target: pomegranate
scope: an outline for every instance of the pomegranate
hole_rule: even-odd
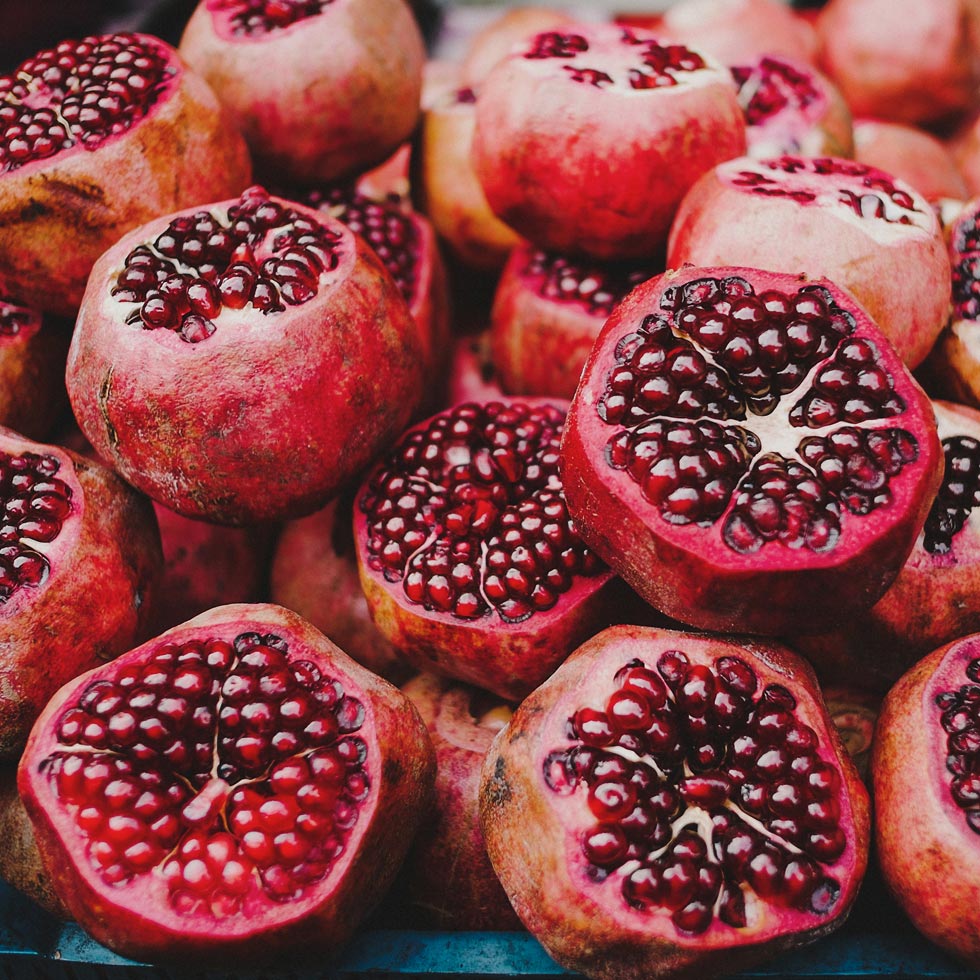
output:
[[[893,174],[914,187],[930,202],[938,202],[942,199],[949,198],[962,201],[968,196],[966,185],[949,151],[939,139],[919,128],[902,124],[873,119],[858,119],[854,125],[855,157],[858,161]]]
[[[527,243],[515,249],[501,273],[492,307],[490,333],[492,360],[504,390],[516,395],[543,395],[572,399],[583,366],[595,340],[611,311],[630,289],[662,270],[650,264],[621,266],[542,251]]]
[[[32,724],[51,695],[67,681],[143,639],[156,596],[162,562],[158,529],[149,503],[107,469],[60,447],[29,441],[10,430],[0,428],[0,498],[4,514],[0,540],[0,757],[14,757],[23,745]]]
[[[421,394],[422,361],[420,336],[398,288],[373,252],[344,225],[323,214],[252,188],[237,199],[157,219],[124,237],[95,264],[68,355],[67,386],[79,425],[98,453],[139,489],[179,513],[220,523],[245,524],[293,517],[315,510],[370,461],[407,423]]]
[[[944,643],[980,629],[980,512],[974,513],[980,502],[980,411],[947,402],[938,401],[933,402],[946,463],[943,480],[914,548],[892,585],[870,609],[836,618],[830,632],[812,636],[791,636],[789,643],[812,662],[822,679],[851,684],[858,677],[863,684],[884,693],[915,662]]]
[[[41,439],[49,435],[67,402],[63,379],[70,333],[70,326],[51,317],[46,318],[37,310],[15,299],[0,280],[0,425],[10,428],[30,438]]]
[[[96,939],[124,956],[155,961],[190,960],[222,964],[335,952],[382,896],[402,860],[431,794],[434,772],[432,745],[415,709],[399,691],[355,663],[298,615],[273,605],[228,605],[211,610],[62,687],[36,724],[19,767],[18,782],[48,875],[71,915]]]
[[[971,197],[980,195],[980,112],[968,119],[953,135],[947,143],[950,152],[965,182],[967,189],[967,196]]]
[[[241,192],[250,179],[250,164],[244,142],[208,85],[185,66],[170,45],[150,35],[120,33],[64,42],[23,62],[11,73],[0,77],[0,274],[13,294],[48,312],[74,316],[94,261],[126,232],[156,216]]]
[[[476,126],[472,149],[475,169],[493,212],[538,246],[555,252],[587,254],[603,260],[630,259],[651,260],[663,247],[674,211],[688,187],[717,163],[740,155],[745,150],[745,123],[727,70],[707,56],[680,44],[663,44],[652,36],[615,25],[583,25],[539,34],[516,48],[486,77],[476,102]]]
[[[872,604],[896,576],[924,522],[941,477],[943,459],[930,402],[854,297],[827,281],[743,268],[720,267],[671,271],[635,289],[613,313],[596,342],[571,406],[561,448],[563,481],[570,514],[583,539],[647,601],[672,618],[705,629],[771,633],[825,630],[835,618]]]
[[[977,783],[978,709],[980,702],[980,636],[972,634],[942,647],[923,658],[902,677],[885,698],[878,721],[872,752],[872,776],[876,809],[875,836],[879,864],[887,885],[914,926],[932,941],[980,969],[980,946],[975,913],[980,897],[980,800]]]
[[[909,185],[873,167],[837,158],[785,156],[769,160],[736,159],[717,166],[700,180],[683,200],[670,233],[667,265],[676,268],[685,263],[704,266],[734,264],[826,277],[854,294],[911,368],[917,366],[929,352],[947,319],[950,305],[950,265],[939,222],[930,204]]]
[[[401,687],[418,709],[428,729],[436,755],[435,803],[432,814],[422,825],[403,868],[403,899],[411,927],[450,930],[516,930],[522,928],[490,863],[479,821],[478,797],[482,764],[495,734],[509,722],[513,710],[508,704],[466,685],[457,684],[423,673]]]
[[[859,0],[829,0],[817,21],[821,64],[842,91],[856,116],[873,116],[892,121],[915,124],[940,121],[974,107],[980,82],[980,8],[974,0]]]
[[[461,335],[454,338],[445,395],[446,406],[466,401],[492,401],[501,397],[503,392],[499,384],[490,354],[490,339],[488,329],[479,333]]]
[[[870,819],[868,795],[834,729],[809,665],[786,649],[772,644],[637,627],[613,627],[588,640],[540,687],[521,704],[486,756],[480,794],[482,824],[491,861],[519,917],[560,965],[599,980],[650,977],[706,977],[743,969],[833,931],[846,917],[866,868]]]
[[[273,601],[296,611],[343,649],[354,660],[393,683],[398,683],[409,677],[409,670],[374,624],[360,583],[352,530],[352,500],[346,493],[309,516],[286,523],[282,529],[272,559],[270,577],[270,597]]]
[[[454,88],[434,100],[424,113],[415,168],[415,188],[419,206],[429,217],[435,229],[448,246],[453,257],[465,266],[491,271],[499,269],[504,263],[510,251],[520,240],[518,234],[495,215],[489,205],[471,160],[471,149],[476,122],[476,94],[472,88]]]
[[[409,5],[400,0],[200,0],[186,26],[178,48],[186,61],[208,80],[244,134],[263,180],[330,181],[362,171],[382,161],[409,137],[418,119],[425,50],[423,40]]]
[[[860,777],[867,783],[870,775],[870,761],[875,727],[882,700],[880,695],[865,688],[850,686],[833,686],[822,689],[828,712]]]
[[[730,69],[738,87],[739,100],[746,115],[748,155],[760,158],[790,154],[849,157],[853,155],[854,144],[851,113],[842,96],[828,79],[807,63],[763,54],[751,62],[741,62]]]
[[[375,622],[401,656],[415,667],[475,684],[508,700],[519,700],[549,675],[577,644],[604,624],[617,599],[611,573],[580,541],[571,525],[558,473],[558,448],[568,403],[553,399],[504,400],[461,403],[410,428],[368,475],[356,499],[354,533],[362,584]]]
[[[777,0],[679,0],[669,5],[662,15],[623,15],[616,19],[627,24],[653,31],[665,40],[694,45],[728,64],[739,64],[763,55],[794,58],[813,63],[818,49],[816,30],[786,4]]]

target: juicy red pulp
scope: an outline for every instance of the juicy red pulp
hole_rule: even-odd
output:
[[[326,876],[342,853],[370,789],[366,743],[356,734],[364,722],[364,706],[312,662],[291,654],[286,640],[277,635],[242,632],[232,642],[216,637],[165,643],[141,660],[128,662],[114,676],[92,681],[62,712],[56,728],[58,746],[39,764],[83,839],[88,863],[106,885],[122,885],[162,872],[170,905],[177,914],[210,914],[218,919],[255,909],[255,896],[274,902],[295,899]]]
[[[942,440],[945,462],[943,481],[931,508],[924,526],[924,548],[931,554],[945,554],[950,550],[953,538],[962,530],[974,508],[980,505],[980,441],[968,436],[955,436]]]
[[[965,670],[968,682],[961,685],[957,690],[944,692],[936,696],[935,704],[941,711],[940,721],[947,738],[946,768],[951,777],[950,790],[955,804],[963,810],[968,828],[980,835],[980,659],[972,659]]]
[[[132,34],[122,33],[64,42],[25,61],[12,74],[0,77],[0,173],[12,171],[26,164],[52,156],[65,149],[79,145],[93,151],[110,138],[129,129],[145,116],[162,96],[177,70],[165,55],[162,47]]]
[[[175,218],[153,242],[138,246],[130,253],[110,292],[118,302],[138,304],[126,320],[149,330],[163,328],[176,331],[183,341],[198,343],[215,333],[215,321],[223,309],[239,310],[248,306],[268,316],[307,302],[317,295],[321,273],[337,268],[341,237],[307,215],[269,198],[261,188],[251,188],[229,209],[225,218],[205,210]]]
[[[545,299],[561,303],[574,303],[583,307],[590,315],[604,319],[608,318],[616,304],[635,286],[649,278],[653,274],[650,269],[634,268],[597,263],[541,250],[533,250],[522,273],[530,279],[537,294]]]
[[[246,36],[251,37],[281,30],[301,21],[319,14],[333,0],[207,0],[208,9],[212,14],[222,12],[231,12],[232,33],[237,36]]]
[[[980,320],[980,214],[975,210],[960,218],[955,224],[951,244],[954,319]]]
[[[558,476],[558,450],[565,412],[554,405],[492,402],[482,405],[468,402],[432,418],[427,424],[408,433],[373,474],[358,504],[367,516],[369,565],[391,582],[400,582],[408,601],[470,621],[494,613],[507,622],[519,622],[552,606],[572,587],[574,576],[596,574],[604,567],[573,531]]]
[[[733,656],[719,657],[711,666],[692,664],[682,651],[664,652],[654,669],[638,658],[625,663],[615,675],[617,687],[603,707],[580,707],[567,721],[568,746],[551,751],[544,763],[544,779],[556,794],[585,793],[594,823],[582,832],[580,846],[588,876],[598,883],[618,875],[624,904],[641,911],[666,910],[681,934],[703,934],[715,919],[736,930],[754,924],[746,905],[747,888],[764,902],[822,916],[832,913],[842,890],[834,868],[848,846],[841,822],[839,770],[821,754],[817,733],[797,716],[797,698],[781,684],[767,684],[760,693],[758,677],[745,661]]]
[[[739,99],[749,125],[759,125],[788,108],[799,112],[820,99],[820,92],[814,85],[811,75],[781,60],[766,55],[756,65],[732,67],[731,71],[739,91]]]
[[[906,429],[874,425],[905,410],[873,342],[853,335],[856,319],[822,286],[802,286],[795,292],[757,291],[746,279],[736,276],[723,279],[703,278],[664,290],[658,312],[648,314],[636,330],[622,337],[596,409],[599,418],[615,430],[606,444],[606,464],[627,473],[668,524],[708,526],[723,519],[723,541],[736,553],[752,553],[772,542],[823,553],[836,547],[850,520],[868,515],[892,501],[888,482],[917,457],[918,443]],[[776,449],[767,451],[767,441],[779,438]]]

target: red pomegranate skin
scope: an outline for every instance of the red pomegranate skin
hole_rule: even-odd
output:
[[[976,672],[967,674],[968,665],[980,656],[980,635],[974,633],[948,644],[927,655],[905,673],[885,697],[878,720],[872,751],[872,774],[875,805],[875,839],[878,862],[887,885],[914,926],[930,940],[976,969],[980,969],[980,939],[976,927],[976,910],[980,895],[980,839],[967,818],[968,811],[959,805],[951,793],[955,775],[946,768],[950,760],[966,758],[951,746],[957,735],[944,729],[942,717],[956,713],[958,707],[940,704],[938,699],[976,688]],[[972,726],[966,736],[976,734]]]
[[[226,215],[229,207],[267,199],[257,187],[239,199],[164,217],[131,232],[100,258],[90,279],[69,352],[66,380],[77,421],[98,454],[153,499],[184,515],[226,524],[252,524],[296,517],[320,507],[406,425],[421,395],[422,362],[420,334],[401,295],[375,253],[340,223],[295,203],[279,204],[336,236],[336,267],[319,275],[319,292],[310,300],[266,316],[249,301],[242,309],[221,305],[214,333],[197,343],[185,342],[175,329],[145,329],[126,320],[137,305],[117,300],[112,293],[127,258],[138,246],[154,241],[182,215]]]
[[[243,133],[256,162],[260,180],[329,181],[361,172],[384,161],[411,133],[419,117],[425,43],[409,6],[404,0],[318,0],[304,5],[290,4],[292,17],[282,26],[241,29],[241,19],[251,12],[259,24],[263,18],[255,3],[200,0],[185,28],[178,48],[185,60],[209,82]]]
[[[826,712],[816,679],[807,663],[786,648],[755,639],[713,636],[631,626],[616,626],[601,632],[582,645],[554,674],[519,706],[510,724],[496,737],[484,765],[480,795],[481,820],[491,860],[518,915],[558,964],[599,980],[637,980],[642,977],[697,978],[725,975],[745,969],[832,932],[842,924],[857,893],[867,865],[871,815],[868,796]],[[795,713],[819,735],[819,755],[839,771],[841,822],[848,840],[840,874],[841,894],[831,915],[812,915],[765,903],[744,937],[715,920],[704,934],[683,936],[673,927],[668,917],[630,908],[617,893],[619,874],[597,882],[588,878],[579,833],[594,820],[583,796],[559,796],[547,785],[542,768],[547,754],[567,741],[566,724],[576,708],[602,703],[615,688],[612,675],[635,657],[651,666],[667,650],[682,650],[695,664],[710,663],[723,656],[738,656],[759,676],[759,689],[770,683],[787,686],[799,703]]]
[[[9,454],[35,453],[58,461],[56,477],[69,487],[71,508],[53,542],[39,547],[49,562],[48,578],[36,588],[16,588],[0,609],[0,757],[15,757],[24,744],[31,726],[57,688],[81,673],[116,656],[146,637],[161,578],[163,562],[158,527],[149,502],[108,468],[60,447],[31,442],[9,430],[0,429],[0,449]]]
[[[10,171],[0,176],[0,276],[5,277],[14,294],[47,311],[66,316],[75,316],[91,270],[97,258],[129,231],[156,217],[210,200],[220,200],[244,190],[251,178],[251,163],[245,143],[230,116],[206,82],[187,67],[174,50],[155,37],[136,34],[131,37],[162,53],[172,71],[158,100],[134,127],[104,140],[91,152],[80,143]]]
[[[37,722],[18,768],[18,788],[33,825],[44,866],[58,895],[74,918],[92,937],[122,955],[148,961],[223,966],[281,962],[283,957],[334,956],[388,889],[421,818],[430,804],[434,773],[433,749],[417,712],[397,689],[358,665],[295,613],[270,604],[234,604],[215,608],[125,654],[120,660],[84,674],[58,692]],[[363,720],[358,730],[365,744],[370,788],[359,805],[358,818],[346,839],[344,850],[299,899],[274,900],[253,880],[243,906],[224,919],[202,911],[181,914],[168,900],[166,879],[157,870],[134,874],[125,885],[110,885],[95,871],[86,854],[86,835],[74,824],[69,810],[78,806],[61,802],[47,773],[47,759],[64,747],[58,736],[59,717],[94,680],[115,678],[127,665],[142,664],[164,644],[221,639],[229,643],[240,633],[254,631],[287,639],[291,659],[312,662],[363,706]],[[181,831],[195,829],[188,820]]]

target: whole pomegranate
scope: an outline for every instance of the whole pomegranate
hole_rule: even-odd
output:
[[[433,810],[420,829],[402,870],[403,896],[410,926],[450,930],[514,930],[522,928],[490,863],[479,820],[478,797],[482,765],[495,734],[509,722],[513,709],[503,701],[470,687],[422,673],[401,687],[418,709],[428,729],[436,755],[436,778]]]
[[[711,166],[745,152],[745,123],[727,70],[707,56],[682,44],[663,44],[651,35],[616,26],[584,24],[539,34],[516,48],[487,76],[477,96],[473,164],[493,212],[540,248],[565,253],[582,253],[601,259],[652,259],[662,250],[673,214],[686,190]]]
[[[980,898],[980,790],[977,759],[980,743],[980,635],[972,634],[931,652],[904,675],[885,697],[878,720],[872,752],[872,772],[875,803],[875,833],[878,861],[886,883],[909,919],[926,937],[980,970],[980,943],[974,915]]]
[[[948,141],[947,146],[966,184],[969,197],[980,195],[980,112],[970,116]]]
[[[908,184],[872,167],[845,159],[789,155],[767,160],[741,158],[723,163],[706,173],[683,199],[671,229],[667,265],[675,269],[686,263],[697,265],[742,265],[827,278],[854,294],[911,368],[923,362],[950,314],[950,264],[938,219],[930,203]]]
[[[876,723],[881,706],[882,696],[864,686],[847,685],[824,687],[823,693],[828,712],[848,753],[851,758],[860,777],[867,783],[870,777],[870,761]]]
[[[817,21],[821,64],[842,91],[855,114],[914,124],[941,121],[975,107],[980,79],[980,9],[974,0],[851,0],[829,0]]]
[[[489,329],[478,333],[458,335],[453,341],[445,393],[445,404],[449,406],[466,401],[491,401],[499,398],[503,395],[490,354],[490,342]]]
[[[943,460],[931,404],[883,336],[853,297],[830,282],[749,268],[685,268],[648,281],[630,293],[608,320],[596,342],[571,405],[561,447],[561,472],[569,513],[582,538],[648,602],[674,619],[705,629],[768,633],[825,630],[836,618],[874,603],[898,573],[922,526],[941,477]]]
[[[571,399],[583,367],[595,340],[614,307],[630,289],[661,271],[652,264],[616,265],[547,252],[525,244],[514,249],[499,278],[491,313],[490,335],[492,362],[504,390],[514,395],[543,395]]]
[[[0,502],[4,516],[0,532],[0,673],[4,680],[0,696],[0,757],[13,757],[22,747],[34,720],[56,689],[82,672],[117,655],[145,637],[163,565],[158,528],[150,504],[108,469],[60,447],[29,441],[10,430],[0,428]]]
[[[504,399],[458,404],[410,428],[367,476],[356,497],[354,533],[362,584],[374,621],[403,659],[414,667],[474,684],[508,700],[519,700],[549,675],[576,645],[608,622],[620,598],[610,572],[583,543],[571,525],[558,473],[558,449],[568,403],[553,399]]]
[[[298,615],[272,605],[231,605],[215,608],[62,687],[36,724],[19,766],[18,781],[47,873],[72,916],[97,940],[129,958],[231,964],[335,952],[389,887],[430,798],[434,774],[432,745],[414,707],[399,691],[358,665]]]
[[[626,626],[610,628],[589,640],[518,707],[511,722],[495,739],[484,765],[480,797],[482,824],[491,861],[519,917],[561,966],[600,980],[713,976],[745,968],[831,932],[845,920],[865,872],[870,826],[869,798],[828,716],[811,668],[787,649],[759,642]]]
[[[328,181],[363,171],[383,160],[411,134],[418,119],[425,50],[423,40],[409,5],[400,0],[201,0],[186,25],[179,47],[182,57],[210,83],[244,134],[263,180]]]
[[[239,193],[250,180],[250,163],[243,139],[209,86],[186,66],[170,46],[150,35],[119,33],[64,42],[25,61],[9,74],[0,77],[0,272],[12,294],[47,312],[74,316],[94,261],[125,233],[159,215]]]
[[[423,365],[419,332],[395,283],[376,255],[347,226],[319,212],[252,188],[236,199],[159,218],[124,237],[96,264],[80,311],[68,358],[67,387],[79,425],[97,452],[139,489],[179,513],[220,523],[245,524],[300,516],[321,506],[402,430],[420,400]]]

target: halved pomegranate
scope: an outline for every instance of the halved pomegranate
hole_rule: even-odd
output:
[[[138,488],[178,513],[222,523],[245,524],[294,517],[315,510],[390,443],[408,422],[421,396],[423,366],[420,334],[395,283],[376,255],[344,225],[319,212],[252,188],[239,198],[160,218],[124,237],[95,265],[69,351],[67,386],[79,425],[97,452]]]
[[[65,685],[39,719],[20,763],[18,779],[46,869],[69,912],[94,938],[127,957],[231,964],[335,952],[384,893],[403,858],[432,791],[434,764],[431,743],[415,709],[399,691],[358,665],[296,614],[272,605],[228,605],[211,610]]]
[[[179,48],[182,57],[210,83],[247,139],[261,179],[271,181],[330,181],[362,171],[381,162],[409,137],[418,119],[425,50],[423,38],[408,3],[396,0],[201,0],[185,27]]]
[[[826,629],[837,617],[872,604],[896,576],[924,522],[941,477],[943,460],[931,405],[898,356],[853,297],[829,282],[747,268],[687,268],[655,278],[634,290],[613,313],[596,342],[572,403],[562,443],[562,477],[570,514],[584,540],[648,602],[676,620],[707,629],[770,633]]]
[[[580,641],[607,623],[617,600],[612,574],[581,541],[571,525],[558,473],[558,448],[568,403],[552,399],[502,399],[485,403],[463,402],[410,428],[367,476],[355,503],[355,540],[362,583],[374,621],[402,657],[416,668],[463,680],[515,701],[540,684]]]
[[[490,337],[492,360],[504,390],[514,395],[545,395],[571,400],[591,347],[612,310],[630,289],[661,271],[652,264],[615,265],[544,251],[527,244],[514,249],[499,278],[491,313]]]
[[[652,35],[613,25],[582,24],[539,34],[513,50],[486,78],[477,96],[472,162],[492,210],[537,246],[557,252],[586,254],[601,259],[654,259],[663,248],[673,213],[687,189],[713,165],[745,152],[745,124],[728,71],[709,56],[680,44],[661,43]]]
[[[172,48],[157,38],[142,34],[120,33],[68,41],[40,52],[0,79],[0,274],[14,294],[45,311],[74,316],[94,261],[126,232],[154,218],[207,200],[219,200],[242,191],[250,179],[250,164],[244,140],[208,85],[185,65]]]
[[[790,651],[771,644],[636,627],[613,627],[588,640],[540,687],[525,700],[491,747],[483,771],[480,815],[490,857],[518,915],[560,965],[600,980],[652,977],[713,977],[745,968],[831,932],[844,922],[866,868],[870,822],[869,798],[829,718],[811,669]]]
[[[828,278],[854,294],[909,365],[914,368],[927,356],[949,314],[950,264],[938,219],[930,203],[909,185],[867,165],[837,158],[786,156],[768,160],[738,159],[721,164],[705,175],[683,200],[671,230],[667,259],[669,268],[688,263],[696,265],[740,265]]]
[[[14,757],[20,750],[35,719],[55,690],[85,670],[117,655],[145,637],[163,565],[158,527],[149,503],[105,467],[59,447],[29,441],[11,430],[0,429],[0,642],[0,757]]]
[[[980,894],[980,634],[972,634],[933,651],[909,670],[886,696],[878,721],[872,753],[872,770],[875,805],[875,836],[879,864],[888,886],[913,925],[934,942],[980,970],[980,936],[976,928],[976,911]]]

